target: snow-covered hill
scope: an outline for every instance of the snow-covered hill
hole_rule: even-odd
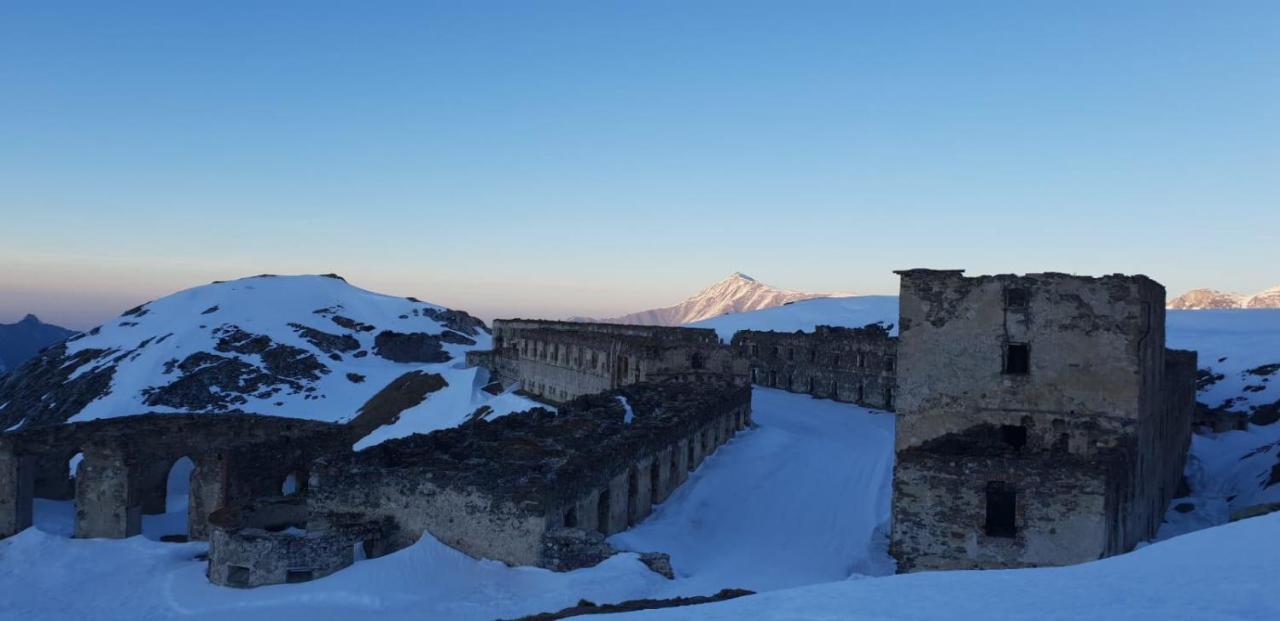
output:
[[[396,378],[413,370],[439,374],[448,386],[427,398],[427,403],[450,401],[464,416],[490,398],[476,386],[487,380],[482,370],[461,368],[468,349],[490,347],[489,335],[482,322],[464,313],[415,300],[378,294],[355,287],[336,276],[259,276],[195,287],[140,306],[33,359],[0,382],[0,429],[155,412],[214,412],[241,411],[338,422],[350,420],[370,397]],[[457,424],[456,419],[426,421],[422,412],[408,411],[402,418],[400,431],[380,430],[378,435]],[[521,408],[529,403],[519,400],[508,405]],[[431,416],[449,416],[442,409]]]
[[[1251,295],[1220,291],[1212,289],[1196,289],[1169,300],[1166,308],[1181,310],[1231,309],[1280,309],[1280,285]]]
[[[582,320],[629,324],[670,326],[684,325],[713,317],[777,307],[797,301],[818,298],[851,296],[851,293],[807,293],[780,289],[760,282],[744,274],[736,272],[676,305],[633,313],[614,318],[602,319],[576,318]]]

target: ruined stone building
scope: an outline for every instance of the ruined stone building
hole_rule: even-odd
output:
[[[76,500],[75,537],[123,538],[139,534],[142,515],[165,513],[168,474],[177,460],[187,457],[196,464],[190,483],[188,519],[191,538],[205,539],[209,514],[221,506],[259,496],[279,494],[285,481],[292,477],[304,490],[311,463],[319,456],[350,449],[352,438],[345,427],[335,424],[270,416],[239,414],[146,414],[32,428],[0,434],[0,537],[9,536],[32,525],[33,498]],[[76,455],[82,455],[73,473],[68,467]]]
[[[901,571],[971,568],[1006,568],[1071,564],[1124,552],[1154,535],[1180,479],[1188,444],[1194,399],[1195,353],[1165,350],[1165,291],[1159,284],[1143,276],[1078,277],[1054,273],[967,277],[960,271],[907,270],[901,273],[896,442],[891,549]]]
[[[813,332],[782,332],[745,330],[737,332],[732,339],[732,348],[737,356],[748,360],[751,383],[886,410],[893,410],[896,372],[896,338],[891,336],[887,328],[877,323],[861,328],[817,326]]]
[[[745,383],[745,364],[723,346],[714,330],[703,329],[514,319],[493,321],[493,351],[468,353],[468,364],[489,368],[496,380],[506,385],[518,383],[525,393],[554,403],[642,382],[731,380]]]
[[[644,520],[653,505],[667,498],[715,449],[751,423],[750,388],[723,383],[636,384],[564,403],[556,414],[541,408],[384,443],[357,453],[331,456],[315,464],[305,500],[263,499],[228,508],[213,516],[209,576],[214,583],[242,587],[307,580],[351,565],[354,545],[373,557],[409,546],[426,533],[471,556],[564,571],[594,565],[613,553],[602,539]],[[662,555],[646,557],[656,569],[669,572]]]

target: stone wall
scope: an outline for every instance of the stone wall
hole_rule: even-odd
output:
[[[720,381],[726,378],[743,384],[746,380],[746,365],[721,343],[713,330],[684,328],[527,320],[495,320],[493,328],[493,351],[468,353],[468,364],[487,367],[497,380],[507,385],[518,384],[525,393],[552,403],[560,403],[579,397],[638,383],[672,381]]]
[[[164,513],[168,476],[174,463],[185,456],[197,466],[191,476],[188,518],[190,537],[201,539],[207,537],[207,518],[215,509],[240,499],[279,494],[282,484],[291,474],[305,486],[310,463],[320,455],[349,451],[354,438],[342,425],[261,415],[233,414],[147,414],[28,429],[0,434],[0,536],[8,536],[31,525],[32,498],[76,499],[75,537],[121,538],[139,534],[142,514]],[[70,473],[68,463],[77,454],[84,455],[75,473]]]
[[[966,277],[959,271],[909,270],[902,273],[900,301],[892,549],[901,570],[1014,567],[1070,564],[1126,551],[1154,534],[1176,485],[1186,453],[1194,393],[1194,355],[1164,350],[1164,289],[1143,276],[1088,278],[1054,274]]]
[[[323,460],[313,472],[309,494],[309,530],[338,515],[387,524],[383,537],[387,552],[410,545],[426,533],[471,556],[563,570],[594,564],[611,552],[602,539],[645,519],[654,504],[666,499],[709,454],[750,423],[750,388],[728,384],[663,383],[635,385],[570,401],[554,413],[539,409],[383,443],[347,458]]]
[[[813,333],[742,330],[732,338],[732,348],[737,356],[748,361],[751,383],[886,410],[894,410],[894,389],[896,374],[896,340],[883,325],[872,324],[862,328],[817,326]]]

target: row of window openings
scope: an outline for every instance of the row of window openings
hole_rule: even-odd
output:
[[[854,356],[855,366],[859,368],[867,368],[868,356],[866,352],[859,352]],[[884,368],[889,371],[893,371],[897,362],[893,356],[884,356]],[[786,353],[786,357],[788,361],[795,361],[795,352],[794,348],[787,348]],[[756,358],[759,354],[758,345],[752,344],[749,347],[750,355]],[[770,356],[775,359],[780,357],[780,347],[774,346],[771,350]],[[817,362],[818,353],[816,349],[809,351],[809,362]],[[832,357],[832,366],[839,366],[841,361],[841,354],[834,354]]]
[[[599,495],[597,501],[597,529],[603,534],[609,534],[611,495],[609,488],[605,488]],[[628,524],[634,524],[638,517],[638,471],[633,467],[628,478]],[[656,459],[651,462],[649,476],[650,502],[659,497],[660,463]],[[579,523],[576,506],[572,506],[564,513],[563,524],[565,528],[575,528]],[[716,430],[708,430],[699,436],[704,456],[710,451]],[[689,442],[686,457],[687,471],[692,472],[696,467],[695,444]],[[674,457],[670,460],[669,475],[669,482],[677,481],[679,464]],[[739,428],[745,424],[744,416],[740,413],[735,416],[734,422]]]
[[[794,385],[792,376],[786,376],[786,386],[779,385],[776,371],[770,371],[769,383],[770,387],[791,389]],[[865,402],[865,386],[859,383],[855,388],[855,402]],[[883,399],[886,405],[891,407],[893,402],[893,393],[891,388],[885,388],[883,392]],[[815,378],[809,377],[808,382],[807,394],[816,394],[817,385]],[[829,395],[838,396],[839,392],[838,381],[831,381]],[[753,367],[751,371],[751,377],[752,383],[759,383],[758,374],[758,369]]]

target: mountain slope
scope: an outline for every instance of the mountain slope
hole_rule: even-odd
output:
[[[1246,295],[1209,289],[1196,289],[1169,300],[1167,304],[1167,309],[1186,310],[1232,309],[1275,309],[1280,308],[1280,285],[1257,293],[1253,295]]]
[[[71,337],[75,331],[42,322],[34,315],[28,314],[21,321],[11,324],[0,324],[0,375],[10,369],[15,369],[42,349]]]
[[[668,326],[682,325],[714,317],[735,313],[747,312],[780,306],[802,300],[829,297],[842,297],[852,295],[847,293],[806,293],[781,289],[762,283],[743,274],[735,272],[728,277],[708,287],[680,303],[672,306],[638,312],[612,318],[597,320],[610,323]]]
[[[482,322],[464,313],[415,300],[382,295],[360,289],[335,276],[261,276],[191,288],[138,307],[109,322],[42,353],[0,381],[0,429],[62,423],[151,412],[215,412],[242,411],[339,422],[351,420],[366,401],[389,383],[411,372],[424,381],[420,393],[428,401],[450,401],[464,416],[488,396],[476,387],[487,380],[482,370],[461,368],[466,350],[490,347],[489,335]],[[405,420],[402,424],[420,431],[461,422]],[[394,418],[398,412],[386,412],[379,422]],[[446,400],[440,392],[462,392]],[[452,415],[433,409],[432,416]]]

